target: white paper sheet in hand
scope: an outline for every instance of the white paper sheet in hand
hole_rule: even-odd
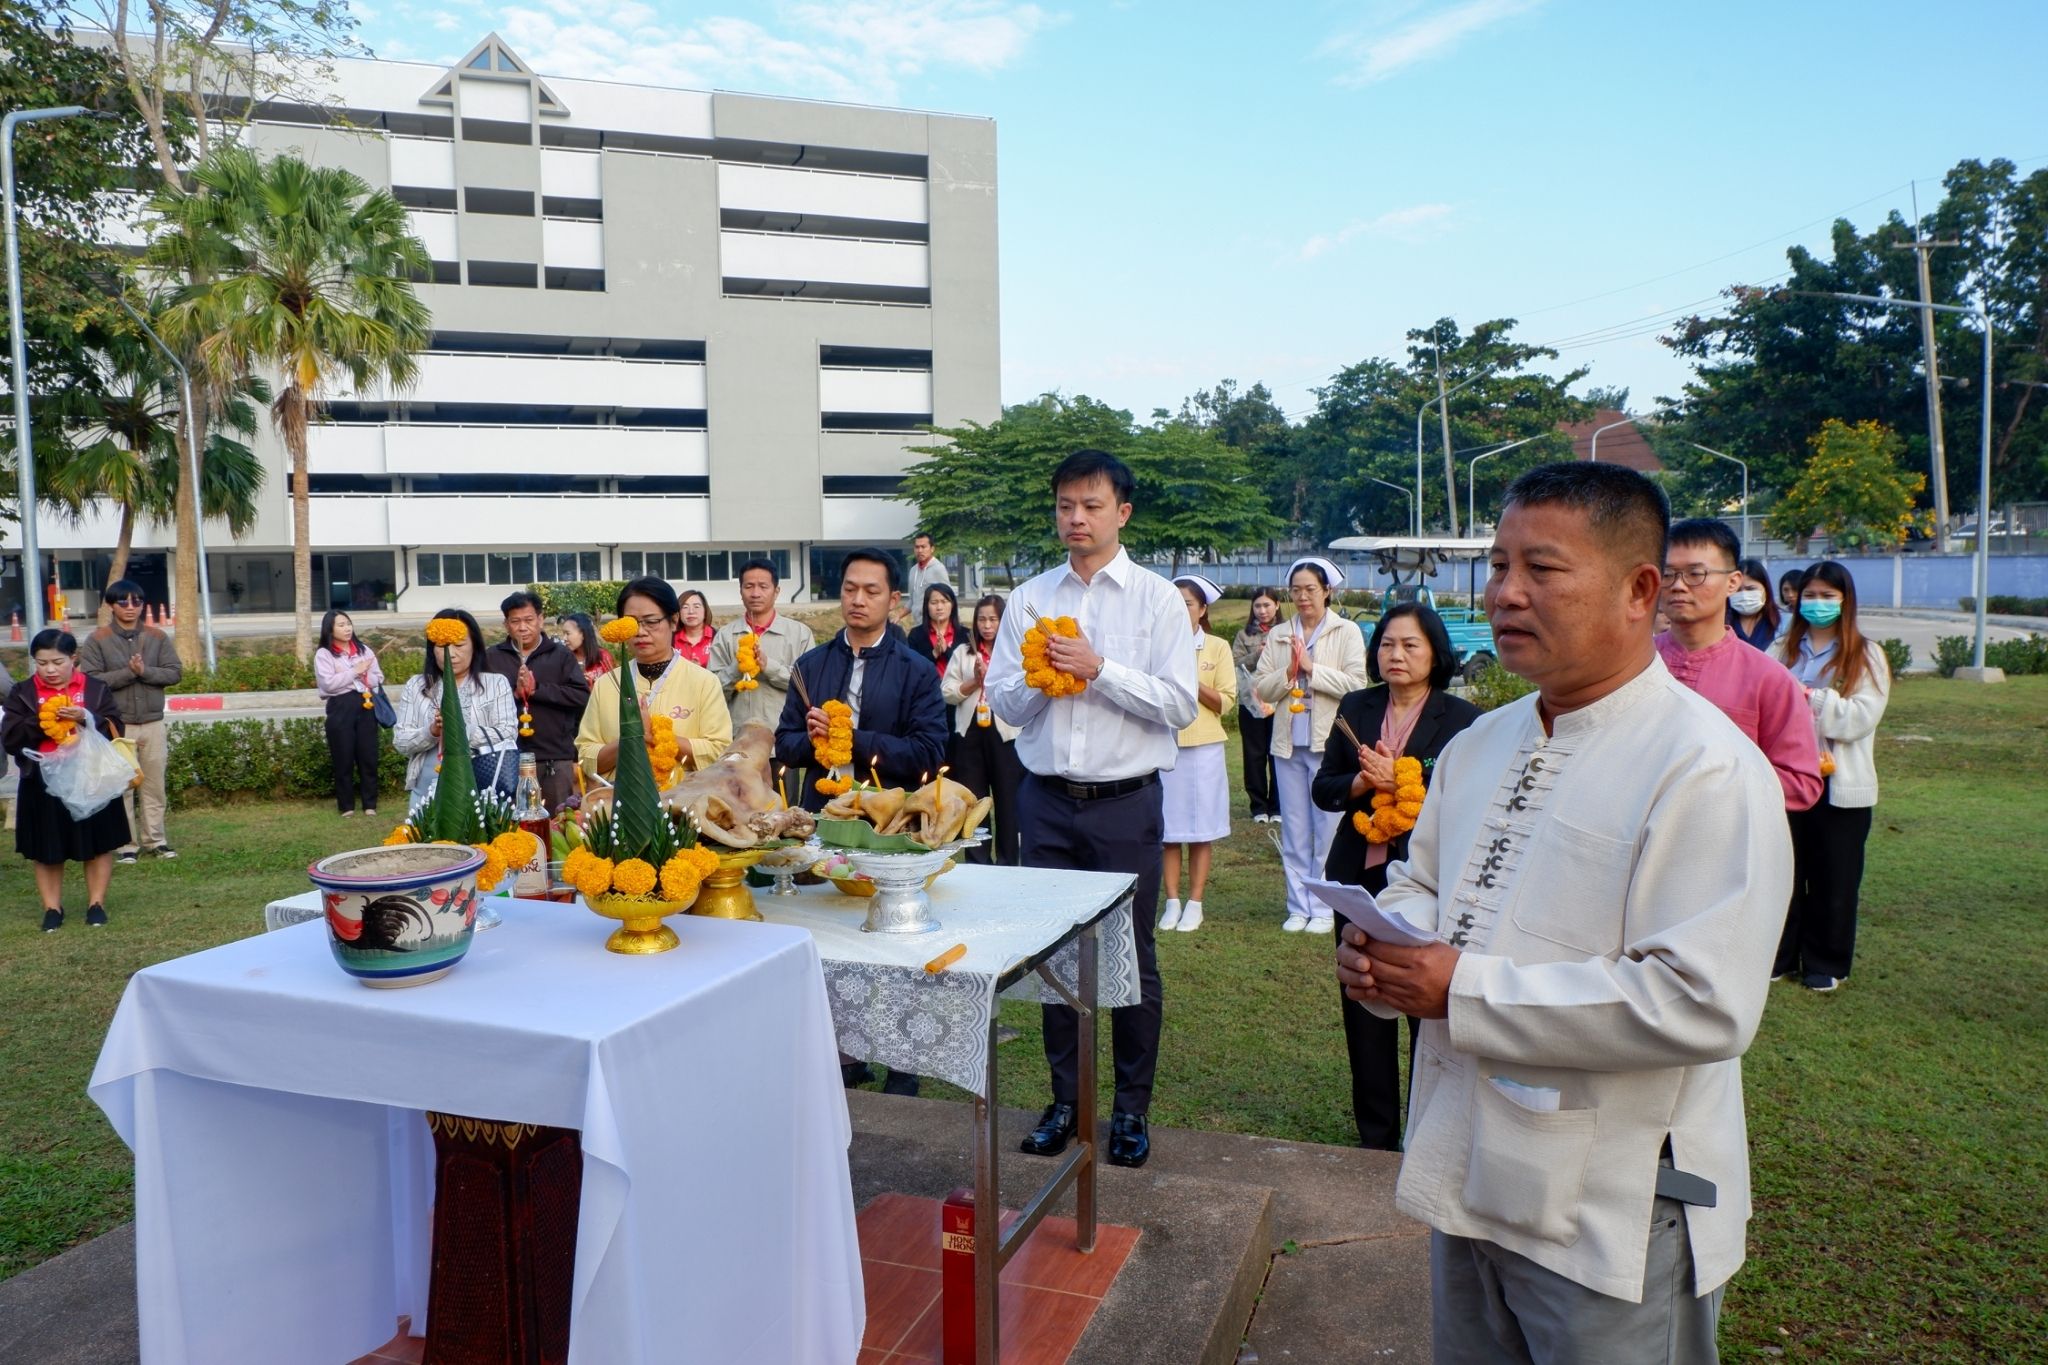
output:
[[[1419,946],[1437,942],[1435,932],[1418,929],[1403,917],[1381,909],[1371,894],[1362,887],[1310,878],[1303,881],[1309,893],[1354,924],[1375,940],[1411,946]]]

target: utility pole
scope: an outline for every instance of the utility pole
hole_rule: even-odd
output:
[[[1912,243],[1893,243],[1893,249],[1914,251],[1916,257],[1920,324],[1923,344],[1931,460],[1931,477],[1935,516],[1936,551],[1946,553],[1949,547],[1949,512],[1943,424],[1936,351],[1934,310],[1928,306],[1931,302],[1929,253],[1932,249],[1960,246],[1959,242],[1928,239],[1922,235],[1916,210],[1915,239]]]
[[[1447,394],[1443,373],[1441,332],[1439,327],[1435,352],[1437,382],[1439,391],[1438,400],[1446,477],[1447,500],[1450,537],[1459,538],[1460,530],[1455,503],[1455,464],[1448,413]]]

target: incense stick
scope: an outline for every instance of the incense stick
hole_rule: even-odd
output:
[[[807,711],[813,708],[800,668],[793,665],[791,669],[791,678],[801,702]]]
[[[1335,719],[1335,723],[1356,749],[1365,747],[1352,728],[1340,714]]]

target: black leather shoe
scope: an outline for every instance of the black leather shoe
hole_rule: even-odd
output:
[[[1147,1119],[1143,1116],[1118,1112],[1113,1114],[1107,1159],[1113,1165],[1135,1168],[1143,1166],[1149,1157],[1149,1138],[1147,1134]]]
[[[883,1085],[883,1093],[887,1094],[916,1097],[919,1093],[920,1081],[918,1074],[899,1070],[892,1067]]]
[[[1029,1154],[1052,1157],[1063,1151],[1076,1131],[1076,1110],[1073,1104],[1055,1103],[1045,1107],[1038,1126],[1020,1143],[1020,1150]]]
[[[855,1061],[841,1064],[843,1084],[846,1089],[856,1088],[873,1080],[875,1076],[866,1062]]]

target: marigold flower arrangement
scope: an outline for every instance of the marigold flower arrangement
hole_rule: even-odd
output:
[[[842,777],[837,770],[851,764],[853,757],[853,718],[850,706],[837,698],[825,701],[821,708],[825,714],[827,723],[827,737],[821,742],[814,742],[814,757],[818,765],[829,770],[813,784],[819,792],[829,797],[842,794],[850,790],[854,784],[850,777]]]
[[[650,761],[657,787],[665,790],[672,782],[680,766],[681,744],[674,732],[673,720],[668,716],[650,715],[648,719],[646,740]]]
[[[1831,752],[1823,751],[1819,757],[1818,771],[1824,778],[1832,776],[1836,770],[1836,763]]]
[[[1053,667],[1049,658],[1049,641],[1054,636],[1078,638],[1080,634],[1078,622],[1072,617],[1047,618],[1034,615],[1034,621],[1024,634],[1021,649],[1026,684],[1053,698],[1077,695],[1086,689],[1087,681]]]
[[[736,666],[741,676],[734,682],[734,691],[741,692],[756,690],[760,686],[757,676],[762,669],[757,638],[753,630],[744,630],[739,633],[735,648]]]
[[[600,637],[606,642],[616,645],[628,644],[640,633],[640,623],[633,617],[619,617],[604,624],[599,630]],[[619,664],[623,667],[627,661],[622,657]]]
[[[1403,755],[1394,761],[1395,792],[1377,791],[1373,794],[1370,813],[1361,810],[1352,815],[1353,828],[1373,844],[1384,844],[1412,830],[1421,812],[1426,795],[1422,761],[1417,758]]]
[[[71,697],[65,693],[57,693],[45,699],[38,708],[38,720],[42,732],[60,746],[71,744],[76,740],[78,727],[76,722],[58,714],[61,709],[74,705]]]
[[[477,890],[487,893],[496,889],[508,872],[526,866],[539,851],[537,838],[519,828],[511,802],[494,790],[487,793],[477,787],[472,766],[467,761],[442,764],[432,795],[409,812],[407,818],[382,841],[387,845],[418,843],[472,845],[486,856],[477,876]],[[443,658],[440,707],[443,752],[467,756],[469,749],[465,722],[455,690],[454,669]],[[467,627],[458,619],[438,618],[427,624],[428,645],[446,650],[469,637]]]

